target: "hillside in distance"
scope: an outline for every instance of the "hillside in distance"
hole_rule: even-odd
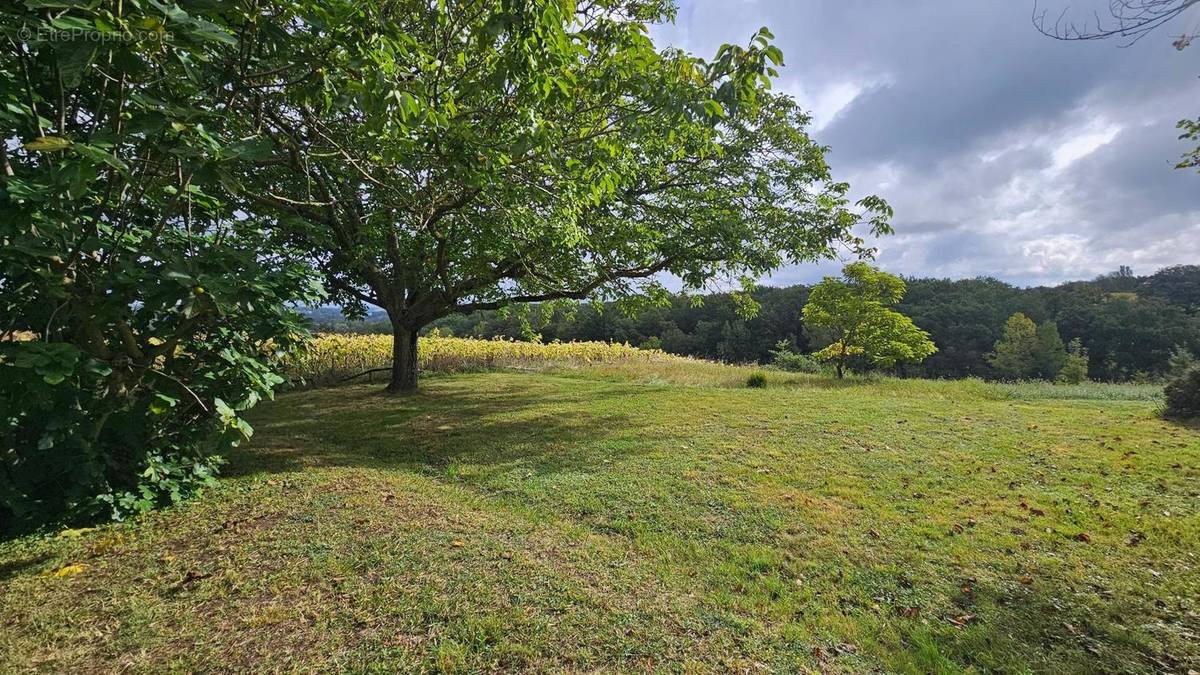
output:
[[[908,294],[899,309],[930,334],[940,351],[919,367],[910,367],[897,374],[940,378],[995,377],[986,357],[1000,337],[1006,318],[1019,311],[1039,323],[1054,321],[1064,341],[1079,338],[1091,354],[1090,377],[1103,381],[1151,381],[1166,374],[1172,353],[1181,348],[1200,355],[1200,265],[1169,267],[1142,277],[1127,268],[1091,280],[1065,283],[1058,286],[1024,288],[990,278],[958,279],[907,278]],[[762,286],[752,293],[761,310],[752,320],[741,317],[731,296],[723,293],[697,297],[673,296],[670,307],[653,308],[631,317],[615,306],[584,304],[569,312],[532,307],[528,312],[484,312],[446,317],[433,325],[444,334],[485,338],[500,337],[527,339],[535,334],[545,341],[611,341],[660,347],[666,352],[734,363],[768,363],[777,344],[784,340],[801,352],[816,349],[799,316],[810,287],[801,285],[786,287]],[[391,331],[385,313],[375,309],[366,321],[347,322],[336,309],[325,307],[310,312],[318,331],[384,333]]]

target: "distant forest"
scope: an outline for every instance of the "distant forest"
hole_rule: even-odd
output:
[[[1020,288],[992,278],[958,280],[907,278],[908,294],[898,308],[931,336],[939,351],[919,366],[906,366],[902,375],[948,378],[997,376],[988,360],[1009,316],[1020,311],[1037,323],[1054,322],[1063,340],[1080,339],[1090,353],[1089,378],[1105,381],[1152,380],[1166,375],[1171,354],[1179,347],[1200,355],[1200,265],[1169,267],[1149,276],[1137,276],[1127,267],[1090,281],[1072,282],[1053,287]],[[446,317],[430,327],[454,336],[529,338],[531,329],[547,341],[611,341],[658,347],[671,353],[739,363],[769,363],[779,342],[790,342],[796,352],[814,351],[800,315],[811,287],[798,285],[784,288],[762,287],[751,293],[761,308],[755,319],[742,319],[730,294],[706,295],[699,304],[694,297],[674,296],[669,307],[653,307],[631,316],[610,305],[585,304],[571,311],[541,312],[536,306],[528,316],[493,311]],[[385,317],[373,315],[363,322],[344,322],[337,312],[322,308],[312,314],[317,330],[344,332],[390,332]]]

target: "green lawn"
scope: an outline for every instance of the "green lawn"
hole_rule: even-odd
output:
[[[420,396],[393,399],[366,385],[289,394],[255,411],[256,440],[233,456],[220,489],[136,524],[0,543],[0,671],[318,670],[395,672],[404,671],[961,672],[1186,672],[1200,668],[1200,431],[1157,420],[1154,401],[1029,399],[979,383],[782,381],[764,390],[673,384],[669,373],[645,383],[602,369],[574,374],[473,374],[429,378]]]

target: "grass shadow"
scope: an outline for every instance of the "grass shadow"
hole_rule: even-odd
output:
[[[457,461],[502,467],[518,463],[540,474],[595,465],[603,462],[605,441],[620,436],[629,425],[629,417],[616,405],[605,405],[623,397],[622,386],[576,388],[546,385],[543,381],[522,378],[494,379],[481,390],[479,378],[440,377],[425,383],[421,391],[409,396],[390,396],[377,386],[357,385],[290,393],[253,411],[250,420],[256,431],[256,441],[231,453],[223,475],[232,477],[263,473],[282,473],[331,466],[441,470]]]
[[[1033,586],[1012,588],[976,583],[973,590],[974,601],[959,609],[965,613],[978,612],[980,618],[961,628],[924,633],[930,645],[956,666],[977,669],[982,672],[1000,672],[1019,657],[1037,670],[1069,672],[1093,672],[1098,663],[1104,663],[1104,672],[1174,672],[1184,664],[1184,658],[1175,653],[1181,645],[1149,639],[1149,634],[1131,630],[1120,622],[1109,621],[1106,617],[1143,616],[1155,613],[1152,609],[1135,603],[1128,597],[1111,597],[1099,593],[1086,600],[1080,600],[1078,586],[1065,579],[1042,578]]]
[[[0,564],[0,582],[7,581],[13,578],[26,574],[31,570],[42,565],[53,557],[48,553],[41,553],[35,555],[6,561]]]

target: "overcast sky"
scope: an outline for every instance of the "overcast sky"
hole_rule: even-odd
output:
[[[710,58],[724,42],[746,43],[760,25],[770,27],[787,59],[779,86],[814,113],[814,137],[832,148],[830,159],[837,179],[850,182],[856,194],[880,194],[894,206],[896,235],[878,241],[882,268],[907,275],[961,278],[988,275],[1026,286],[1093,277],[1126,264],[1142,275],[1171,264],[1200,264],[1200,175],[1172,168],[1188,146],[1177,140],[1176,121],[1200,114],[1200,43],[1181,53],[1172,47],[1173,37],[1200,24],[1200,8],[1126,49],[1115,41],[1063,43],[1042,36],[1031,26],[1032,0],[681,0],[677,23],[656,30],[655,39]],[[778,285],[816,281],[839,265],[786,268],[763,282]],[[1109,0],[1073,0],[1071,9],[1083,19],[1107,8]],[[1061,11],[1066,0],[1043,1],[1043,7]]]

